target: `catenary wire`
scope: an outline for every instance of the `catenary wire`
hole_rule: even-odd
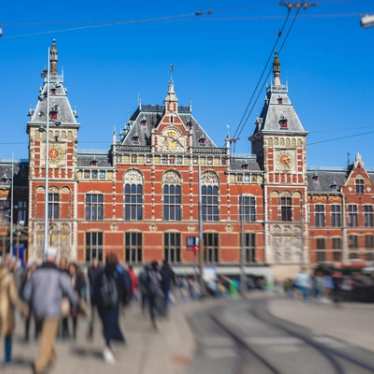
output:
[[[263,80],[261,87],[258,91],[257,95],[254,101],[251,106],[249,111],[246,116],[238,131],[237,132],[237,138],[240,138],[240,136],[248,121],[254,110],[259,98],[263,91],[271,73],[271,69],[269,69],[268,73],[266,76],[265,80]],[[284,38],[281,45],[279,49],[279,53],[283,50],[289,37],[291,32],[300,13],[301,9],[302,8],[298,8],[293,18]]]

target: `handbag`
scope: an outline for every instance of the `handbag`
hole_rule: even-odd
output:
[[[61,313],[62,317],[68,317],[70,314],[71,306],[70,308],[70,303],[68,298],[63,298],[61,302]]]

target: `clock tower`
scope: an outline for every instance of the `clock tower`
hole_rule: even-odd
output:
[[[76,113],[72,109],[67,94],[67,90],[64,85],[63,76],[58,73],[58,52],[56,43],[53,39],[49,52],[49,80],[45,69],[42,74],[43,81],[39,93],[38,99],[35,109],[30,109],[27,130],[29,138],[29,158],[30,162],[29,173],[29,259],[41,258],[44,238],[44,217],[46,157],[48,157],[49,193],[49,238],[50,244],[58,248],[60,256],[75,258],[76,244],[75,230],[76,220],[75,191],[76,191],[75,168],[77,157],[77,138],[79,126]],[[48,156],[46,150],[46,139],[47,135],[49,139],[49,145]],[[49,121],[49,134],[46,133],[47,117]]]
[[[307,252],[306,208],[307,198],[306,155],[306,139],[307,133],[303,127],[288,94],[288,87],[281,82],[281,68],[278,54],[276,52],[273,63],[273,82],[267,90],[265,101],[261,114],[256,121],[256,128],[251,138],[252,148],[264,172],[264,190],[265,212],[264,216],[265,234],[265,249],[267,262],[273,266],[275,276],[291,276],[308,263]]]

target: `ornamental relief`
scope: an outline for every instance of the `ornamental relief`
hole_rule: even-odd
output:
[[[217,175],[213,172],[206,172],[202,175],[201,179],[201,183],[204,185],[209,185],[216,186],[219,184],[219,180]]]
[[[124,183],[127,184],[143,184],[143,179],[142,174],[138,171],[133,169],[126,172],[124,178]]]
[[[173,171],[167,171],[163,176],[163,184],[170,184],[172,185],[181,184],[181,179],[178,173]]]

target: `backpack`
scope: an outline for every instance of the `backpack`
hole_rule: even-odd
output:
[[[119,303],[119,293],[115,276],[111,277],[107,276],[104,271],[102,278],[102,280],[100,288],[100,299],[101,305],[105,308],[111,308],[116,307]]]
[[[151,295],[155,295],[156,296],[160,294],[161,293],[160,280],[160,275],[158,272],[151,270],[150,270],[147,275],[148,281],[148,290]]]

